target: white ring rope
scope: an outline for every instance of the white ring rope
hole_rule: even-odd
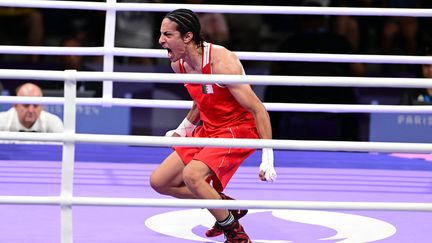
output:
[[[78,71],[75,75],[76,81],[91,81],[114,80],[118,82],[141,82],[145,81],[163,83],[203,83],[204,79],[206,83],[235,84],[248,83],[252,85],[282,85],[305,86],[326,86],[357,87],[377,87],[400,88],[419,88],[432,87],[431,79],[421,78],[395,78],[373,77],[344,77],[322,76],[286,76],[248,75],[224,75],[216,74],[212,75],[196,74],[187,74],[179,75],[171,73],[147,73],[125,72],[114,72]],[[69,70],[63,71],[20,70],[17,74],[16,69],[0,69],[0,78],[7,79],[20,79],[50,81],[59,81],[65,79],[65,73]]]
[[[326,141],[286,140],[248,139],[196,138],[179,137],[124,135],[119,135],[67,133],[31,133],[9,132],[0,132],[0,140],[36,141],[90,143],[99,144],[125,145],[165,147],[174,145],[179,146],[191,146],[200,147],[204,146],[221,147],[226,147],[227,143],[231,147],[239,147],[260,148],[271,147],[276,149],[293,150],[332,151],[346,151],[369,152],[394,152],[417,153],[432,153],[432,144],[426,143],[407,143],[385,142],[358,142]]]
[[[326,62],[349,63],[376,63],[399,64],[432,64],[432,56],[418,56],[396,55],[367,55],[345,54],[333,54],[311,53],[294,53],[272,52],[233,52],[242,60],[265,61],[291,61],[314,62]],[[166,50],[116,47],[112,48],[98,47],[63,47],[41,46],[22,46],[0,45],[0,54],[26,54],[49,55],[75,55],[96,56],[110,54],[117,56],[143,57],[160,58],[166,58],[167,54]]]
[[[377,87],[407,87],[406,83],[410,87],[431,87],[432,85],[428,79],[411,78],[375,78],[345,77],[287,76],[275,76],[253,75],[244,76],[232,75],[213,75],[209,77],[201,75],[184,75],[152,73],[145,73],[147,74],[126,72],[122,73],[118,72],[114,73],[106,72],[74,72],[77,80],[95,81],[108,79],[119,81],[141,81],[149,81],[181,83],[188,81],[201,83],[204,78],[211,82],[218,82],[229,83],[233,79],[237,82],[243,82],[246,77],[249,79],[248,83],[255,84],[263,84],[294,85],[317,85],[340,86]],[[340,112],[367,113],[373,112],[392,113],[403,112],[422,113],[424,114],[431,113],[432,107],[426,106],[398,106],[370,105],[355,105],[315,104],[296,104],[274,103],[265,103],[266,107],[271,111],[300,111],[309,112],[320,111],[340,113]],[[174,108],[179,109],[191,107],[191,102],[186,101],[168,100],[125,99],[120,98],[77,98],[77,104],[96,105],[108,105],[161,108]],[[0,78],[36,79],[51,80],[60,80],[65,77],[66,72],[60,71],[49,71],[23,70],[18,75],[15,70],[0,69]],[[0,97],[0,103],[27,103],[37,102],[41,104],[64,104],[64,98],[42,97]],[[271,81],[275,79],[280,82]],[[337,80],[341,81],[339,83],[335,82]],[[225,81],[221,81],[222,77]]]
[[[252,200],[208,200],[186,199],[179,199],[175,200],[169,199],[135,198],[120,198],[88,197],[75,197],[65,200],[60,197],[46,196],[34,196],[30,197],[18,196],[0,196],[0,204],[16,204],[47,205],[69,205],[92,206],[105,206],[150,207],[207,208],[218,208],[261,209],[285,209],[332,210],[369,210],[392,211],[432,211],[432,203],[417,203],[395,202],[354,202],[302,201]]]
[[[356,104],[352,105],[346,104],[318,104],[296,103],[264,103],[264,104],[268,111],[285,111],[308,112],[350,113],[404,113],[427,114],[432,114],[432,106],[412,105],[360,105]],[[184,109],[189,109],[192,105],[192,101],[180,100],[141,99],[111,98],[77,98],[77,105],[117,106],[149,108],[161,108]],[[0,104],[45,104],[43,105],[52,104],[60,105],[64,104],[64,98],[60,97],[28,97],[6,96],[0,96]]]
[[[235,5],[192,4],[174,4],[152,3],[108,3],[77,1],[58,1],[36,0],[22,0],[18,1],[10,0],[1,0],[0,6],[20,7],[43,8],[69,9],[96,10],[104,11],[112,9],[119,11],[136,11],[159,12],[168,12],[177,8],[188,8],[194,11],[199,12],[230,13],[247,14],[251,13],[256,14],[289,14],[298,15],[302,14],[311,15],[341,15],[364,16],[398,16],[421,17],[432,17],[432,9],[395,8],[360,8],[338,7],[313,7],[281,6]]]

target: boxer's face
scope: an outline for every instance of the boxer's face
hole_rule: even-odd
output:
[[[191,37],[192,33],[188,32],[185,36],[181,36],[181,33],[177,29],[177,24],[166,17],[162,22],[160,30],[159,44],[168,51],[168,57],[172,63],[173,62],[177,61],[181,58],[183,58],[186,52],[186,48],[187,44],[191,41]]]

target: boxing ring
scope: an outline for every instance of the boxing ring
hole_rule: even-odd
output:
[[[413,88],[431,86],[430,80],[410,78],[383,78],[264,76],[251,75],[245,76],[217,75],[208,76],[165,74],[113,72],[113,57],[118,55],[166,58],[165,50],[121,48],[114,47],[115,11],[169,11],[183,6],[198,12],[305,14],[397,15],[402,16],[432,16],[432,10],[321,8],[307,7],[146,4],[119,3],[109,0],[105,3],[52,1],[12,1],[4,0],[0,6],[83,9],[107,12],[104,47],[80,48],[0,46],[0,53],[55,55],[104,55],[104,72],[52,71],[0,69],[0,79],[11,79],[61,81],[65,83],[65,98],[0,97],[0,103],[23,103],[64,104],[64,134],[45,134],[1,132],[0,140],[7,141],[0,145],[0,229],[0,242],[148,242],[154,240],[162,242],[222,242],[223,238],[206,239],[203,235],[204,229],[212,225],[213,219],[203,208],[250,208],[250,213],[241,221],[253,242],[424,242],[432,236],[427,227],[432,218],[432,183],[431,144],[417,143],[319,141],[173,138],[156,136],[137,136],[82,134],[76,132],[76,104],[186,109],[191,106],[191,101],[172,101],[112,98],[112,82],[200,83],[202,79],[209,83],[249,83],[255,85],[292,85]],[[150,173],[170,151],[168,147],[172,145],[189,146],[227,146],[237,147],[275,147],[275,164],[279,179],[274,183],[262,183],[257,178],[260,155],[259,151],[249,158],[234,177],[226,192],[237,197],[237,201],[203,200],[179,200],[161,196],[150,189],[148,182]],[[243,60],[314,61],[331,62],[401,63],[411,64],[432,63],[431,57],[399,56],[235,52]],[[384,113],[407,112],[427,114],[432,113],[431,106],[341,105],[292,104],[265,103],[269,111],[308,111],[362,113],[380,112]],[[76,81],[104,81],[103,98],[76,98]]]

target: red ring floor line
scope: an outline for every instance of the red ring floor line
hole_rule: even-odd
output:
[[[238,199],[258,200],[327,201],[421,202],[432,203],[432,155],[369,153],[288,151],[276,150],[275,154],[278,176],[276,183],[264,183],[257,180],[260,152],[256,152],[245,162],[228,186],[226,193]],[[241,221],[253,242],[359,243],[364,242],[428,242],[432,237],[430,226],[432,216],[430,212],[370,211],[266,210],[251,210]],[[85,243],[184,242],[223,242],[223,237],[209,239],[204,236],[205,229],[214,222],[208,211],[198,209],[164,208],[73,206],[73,242]],[[76,150],[76,161],[74,181],[74,196],[103,197],[168,198],[159,195],[150,188],[148,181],[151,172],[171,150],[164,148],[78,144]],[[51,145],[34,145],[0,144],[0,196],[56,196],[60,194],[61,167],[61,146]],[[0,243],[60,243],[60,206],[12,205],[0,205]]]

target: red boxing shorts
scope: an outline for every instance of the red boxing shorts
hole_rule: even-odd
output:
[[[214,175],[208,181],[212,181],[212,185],[218,192],[222,192],[232,177],[244,160],[252,154],[257,149],[253,148],[233,148],[228,147],[224,148],[216,147],[174,147],[174,149],[179,155],[185,164],[186,165],[192,160],[198,160],[204,163],[213,171]],[[236,138],[259,139],[258,133],[256,127],[236,127],[224,128],[210,134],[206,133],[202,126],[196,128],[192,137],[224,138]]]

